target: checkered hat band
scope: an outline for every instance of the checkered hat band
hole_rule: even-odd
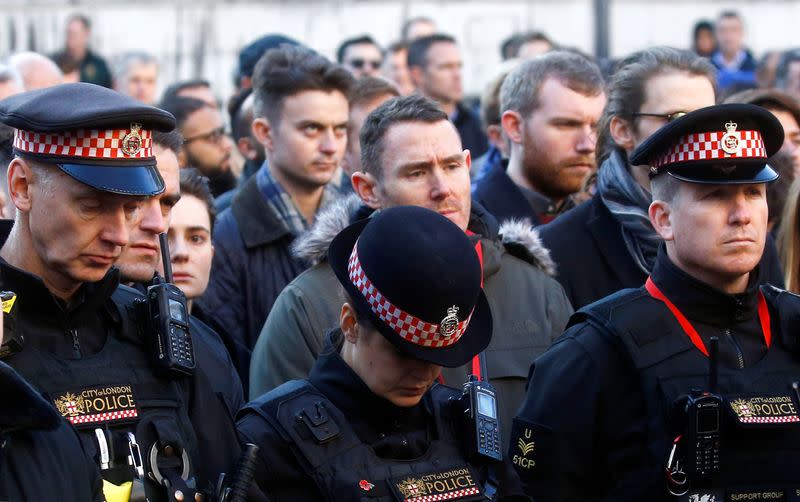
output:
[[[651,163],[652,167],[658,168],[677,163],[722,159],[768,158],[762,137],[759,131],[745,130],[747,131],[736,131],[731,133],[738,141],[738,149],[731,155],[722,149],[722,138],[729,133],[723,132],[710,132],[690,134],[683,137],[662,156]]]
[[[74,425],[78,425],[88,423],[96,423],[107,422],[132,418],[135,418],[139,415],[136,409],[119,411],[97,414],[68,417],[68,420]]]
[[[43,133],[26,131],[17,129],[15,134],[13,147],[20,151],[34,154],[102,160],[127,159],[144,159],[153,157],[152,146],[152,131],[146,130],[138,130],[141,148],[132,155],[128,155],[123,149],[123,140],[131,133],[130,129],[99,130],[87,129],[61,132],[57,133]]]
[[[459,498],[472,495],[480,495],[481,493],[479,489],[474,487],[463,489],[452,492],[433,495],[428,495],[405,499],[405,502],[434,502],[458,499]]]
[[[775,423],[791,423],[800,422],[800,417],[796,416],[788,416],[766,417],[739,417],[739,420],[743,423],[768,424]]]
[[[367,301],[373,313],[389,326],[402,338],[407,341],[425,347],[442,348],[455,344],[465,332],[471,318],[472,311],[466,320],[458,323],[454,333],[449,336],[444,336],[440,331],[440,324],[434,324],[423,321],[395,306],[377,290],[362,269],[358,256],[356,243],[351,254],[348,264],[349,278]]]

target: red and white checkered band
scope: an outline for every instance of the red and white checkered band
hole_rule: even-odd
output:
[[[784,423],[793,423],[800,422],[800,418],[796,415],[792,415],[788,416],[783,416],[761,417],[739,417],[739,420],[743,423],[761,424]]]
[[[74,425],[89,423],[95,423],[108,422],[133,418],[137,418],[138,414],[137,409],[129,409],[127,410],[117,411],[105,413],[67,417],[68,420]]]
[[[153,157],[152,146],[152,131],[140,129],[128,139],[128,152],[136,152],[129,156],[123,147],[127,136],[134,132],[130,129],[115,129],[103,130],[87,129],[50,133],[31,132],[17,129],[15,135],[13,147],[22,152],[45,155],[101,160],[124,159],[141,159]],[[130,139],[138,138],[138,143],[130,143]]]
[[[349,278],[368,302],[373,313],[392,328],[400,337],[407,341],[421,346],[437,348],[447,347],[457,342],[464,333],[470,321],[473,312],[464,320],[458,323],[454,333],[449,336],[443,336],[440,332],[440,325],[426,322],[404,311],[393,304],[377,290],[366,275],[361,266],[358,256],[356,243],[350,256],[348,263]]]
[[[759,131],[745,130],[747,131],[694,133],[684,136],[663,155],[651,163],[652,167],[658,168],[677,163],[719,159],[768,158],[762,137]],[[729,134],[738,139],[738,147],[735,152],[731,154],[724,151],[721,144],[722,138]]]
[[[475,495],[480,495],[481,493],[477,486],[446,493],[409,498],[404,502],[434,502],[458,499],[458,498]]]

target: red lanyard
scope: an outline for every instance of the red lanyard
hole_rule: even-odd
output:
[[[645,287],[652,297],[661,301],[667,306],[691,341],[704,355],[708,356],[708,352],[704,343],[698,333],[694,328],[689,321],[680,311],[660,290],[655,284],[649,276],[645,285]],[[771,333],[770,316],[763,293],[759,290],[758,295],[758,311],[759,319],[767,348],[769,348],[771,343]]]
[[[481,368],[481,363],[480,354],[478,354],[473,357],[471,367],[472,365],[472,374],[476,376],[478,380],[483,380]],[[482,245],[479,239],[475,245],[475,249],[478,256],[481,270],[481,288],[483,288],[483,262]],[[444,383],[444,378],[440,375],[439,379],[440,383]],[[466,235],[475,235],[474,233],[468,230]]]

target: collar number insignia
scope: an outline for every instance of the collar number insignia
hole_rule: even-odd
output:
[[[142,125],[137,123],[131,123],[130,127],[131,131],[121,140],[121,148],[124,153],[129,156],[134,156],[139,153],[142,148],[142,139],[140,133]]]
[[[448,338],[455,334],[459,323],[459,319],[457,315],[459,308],[454,305],[447,310],[447,316],[443,318],[440,324],[439,334],[443,337]]]
[[[366,480],[363,479],[359,481],[359,487],[364,491],[369,491],[374,488],[375,485]]]
[[[739,147],[739,138],[736,132],[738,125],[733,122],[729,122],[725,124],[725,126],[727,132],[723,135],[720,141],[720,146],[723,151],[731,155],[738,153]]]

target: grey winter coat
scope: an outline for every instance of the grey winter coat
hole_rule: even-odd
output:
[[[477,204],[473,204],[469,229],[481,237],[484,272],[484,289],[490,305],[493,319],[493,338],[485,353],[488,377],[499,393],[499,415],[505,431],[506,445],[513,416],[524,398],[528,370],[534,358],[545,351],[564,329],[572,309],[562,287],[552,278],[553,264],[547,251],[541,244],[535,230],[528,225],[510,221],[499,227],[494,217]],[[296,278],[282,291],[269,315],[254,349],[250,370],[250,399],[255,398],[287,381],[306,377],[323,346],[325,333],[338,326],[338,315],[343,302],[342,289],[325,260],[328,246],[333,237],[353,220],[353,215],[364,211],[357,196],[352,196],[333,205],[317,217],[314,227],[295,242],[294,251],[297,257],[317,264]],[[460,368],[443,369],[443,377],[448,385],[460,387],[471,370],[471,364]]]

